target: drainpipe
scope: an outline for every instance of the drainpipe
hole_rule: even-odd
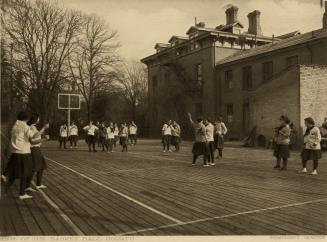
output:
[[[213,94],[214,100],[214,115],[217,116],[217,110],[218,106],[217,104],[217,100],[218,96],[217,98],[218,92],[217,94],[218,88],[216,78],[216,52],[215,54],[216,48],[215,44],[217,40],[218,39],[214,38],[213,45],[213,54],[212,52],[213,60],[213,69],[212,73],[214,84],[214,96]]]
[[[313,51],[310,45],[309,44],[308,42],[306,45],[306,47],[308,50],[310,55],[309,60],[309,64],[313,64]]]

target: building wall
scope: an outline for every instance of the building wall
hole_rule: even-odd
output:
[[[252,127],[244,128],[243,111],[243,105],[249,102],[251,92],[264,83],[263,76],[262,64],[271,61],[273,62],[273,75],[278,76],[287,71],[287,66],[286,57],[298,56],[298,63],[301,64],[309,65],[313,63],[318,64],[327,64],[327,59],[326,48],[326,39],[318,41],[308,44],[304,44],[274,51],[260,56],[256,56],[235,62],[229,63],[216,67],[216,78],[217,86],[221,86],[221,88],[217,90],[216,96],[217,108],[216,113],[222,116],[230,130],[229,135],[225,138],[237,139],[241,139],[248,134]],[[252,66],[252,78],[253,86],[252,90],[242,90],[242,81],[243,83],[242,68],[246,66]],[[232,69],[233,75],[233,87],[231,90],[227,90],[225,82],[225,72]],[[227,104],[233,104],[234,110],[232,121],[227,118]]]
[[[202,116],[214,119],[216,116],[217,105],[215,96],[217,92],[217,88],[215,78],[215,63],[229,55],[230,55],[240,50],[229,48],[214,47],[214,44],[208,40],[208,41],[202,43],[201,48],[181,55],[182,56],[175,56],[174,51],[170,51],[166,56],[161,58],[160,62],[156,65],[148,66],[150,111],[149,113],[150,137],[158,137],[162,134],[160,132],[163,122],[169,119],[175,120],[181,124],[182,124],[184,138],[189,138],[193,136],[193,132],[187,124],[186,115],[179,115],[180,111],[175,103],[167,100],[165,101],[167,83],[181,83],[177,75],[168,67],[162,65],[163,63],[176,62],[183,67],[190,79],[195,80],[196,78],[196,64],[202,64],[203,82],[204,83],[202,95],[180,96],[185,106],[184,112],[191,112],[195,118],[196,113],[195,106],[198,102],[202,104]],[[156,77],[158,86],[156,93],[153,92],[153,78]],[[167,72],[169,72],[169,80],[167,80]]]
[[[294,66],[294,67],[283,73],[278,77],[254,91],[250,98],[250,123],[251,127],[257,126],[257,135],[263,135],[267,141],[272,138],[274,128],[279,126],[279,117],[282,115],[287,115],[293,124],[296,130],[300,131],[300,109],[299,74],[299,66]]]
[[[300,117],[301,127],[304,128],[304,118],[308,117],[312,117],[315,121],[317,125],[321,125],[325,117],[327,117],[327,66],[322,66],[312,65],[310,66],[301,66],[300,71],[300,94],[301,98],[300,100],[301,104],[301,108]]]
[[[192,130],[188,132],[189,127],[185,125],[186,121],[186,115],[180,115],[180,111],[175,103],[167,98],[170,95],[168,85],[174,85],[182,82],[180,81],[172,68],[159,64],[154,66],[148,67],[149,85],[149,99],[151,108],[149,113],[150,129],[150,137],[158,137],[162,134],[160,132],[163,122],[169,119],[178,121],[183,127],[185,137],[189,137],[193,134]],[[196,103],[202,103],[203,115],[210,115],[214,110],[213,106],[214,100],[213,96],[214,80],[213,74],[214,72],[214,65],[212,61],[213,52],[213,48],[209,47],[204,47],[188,54],[178,57],[168,57],[160,63],[171,62],[175,62],[183,68],[190,80],[196,80],[196,67],[198,64],[202,64],[202,74],[204,83],[202,97],[198,95],[185,96],[187,95],[179,96],[185,107],[184,113],[190,112],[195,116],[195,107]],[[152,81],[155,76],[157,78],[158,86],[156,93],[153,92],[153,85]]]

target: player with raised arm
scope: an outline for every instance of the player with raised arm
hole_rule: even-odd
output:
[[[206,136],[206,132],[205,127],[203,123],[203,119],[202,118],[198,118],[196,122],[193,121],[190,113],[188,113],[189,120],[195,131],[195,141],[193,145],[192,151],[193,155],[193,160],[192,165],[195,165],[197,160],[198,156],[203,155],[203,165],[204,167],[208,167],[206,153],[206,141],[207,143]]]

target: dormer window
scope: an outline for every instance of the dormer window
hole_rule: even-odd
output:
[[[189,35],[190,40],[191,39],[193,39],[197,37],[198,35],[198,31],[196,31],[194,32]]]

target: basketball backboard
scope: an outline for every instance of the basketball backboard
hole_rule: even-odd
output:
[[[79,94],[75,94],[59,93],[58,96],[58,109],[80,109],[80,96]]]

